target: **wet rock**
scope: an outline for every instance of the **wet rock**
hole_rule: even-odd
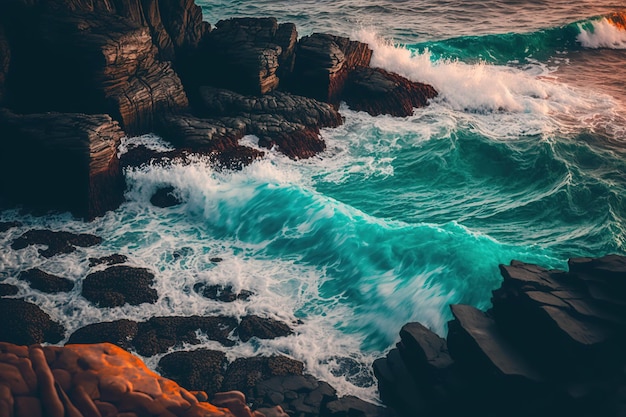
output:
[[[413,82],[399,75],[391,73],[379,68],[360,67],[352,70],[348,76],[341,99],[346,102],[351,109],[359,111],[365,111],[374,116],[385,114],[400,117],[412,116],[415,108],[423,107],[428,104],[428,100],[437,96],[437,92],[432,86]]]
[[[166,355],[159,361],[158,366],[162,375],[175,381],[189,390],[206,392],[210,397],[221,390],[223,377],[223,373],[227,363],[225,353],[206,349],[198,349],[200,350],[175,352]]]
[[[325,415],[332,416],[351,416],[374,417],[385,417],[394,415],[387,409],[364,401],[354,396],[346,396],[331,402],[326,405],[327,411]]]
[[[129,260],[125,255],[117,254],[113,254],[111,255],[98,258],[89,258],[89,267],[92,267],[103,264],[110,266],[111,265],[121,264],[125,263]]]
[[[295,93],[329,103],[338,104],[348,75],[355,67],[369,67],[372,52],[366,44],[343,37],[319,33],[315,33],[309,36],[302,37],[296,47],[296,59],[293,73],[288,82],[287,89]]]
[[[15,295],[19,292],[19,288],[18,287],[11,284],[4,283],[0,283],[0,297]]]
[[[145,268],[138,268],[127,266],[111,266],[105,270],[92,273],[87,276],[83,282],[82,295],[89,300],[101,307],[112,307],[121,306],[127,303],[131,305],[138,305],[144,303],[154,303],[158,298],[157,292],[152,286],[154,282],[154,274]]]
[[[250,396],[253,394],[253,389],[258,382],[270,379],[277,376],[298,375],[302,375],[304,364],[301,362],[282,356],[276,356],[272,357],[264,357],[238,358],[229,365],[224,375],[224,379],[222,385],[222,390],[239,390]]]
[[[293,332],[289,326],[282,322],[267,318],[262,318],[256,315],[244,316],[237,328],[237,333],[240,339],[245,343],[253,337],[256,337],[260,339],[273,339],[279,337],[287,336],[293,334]]]
[[[13,228],[22,226],[21,222],[13,221],[11,222],[0,222],[0,233],[3,233]]]
[[[197,336],[198,331],[202,332],[211,340],[215,340],[226,346],[231,346],[235,343],[228,337],[237,325],[236,319],[220,316],[214,317],[190,316],[188,317],[154,317],[145,322],[139,324],[139,330],[133,341],[133,345],[138,353],[144,356],[149,356],[166,352],[172,347],[182,345],[183,343],[196,344],[201,343]]]
[[[71,253],[76,250],[76,246],[81,247],[90,247],[101,243],[102,239],[98,236],[87,234],[76,234],[69,232],[61,231],[39,230],[32,229],[26,232],[12,242],[11,248],[15,250],[23,249],[31,245],[45,245],[49,247],[45,250],[39,249],[39,254],[45,257],[49,258],[55,255],[63,253]]]
[[[43,311],[37,306],[21,299],[0,298],[0,315],[3,319],[2,327],[0,325],[0,341],[24,345],[28,345],[36,343],[57,343],[63,339],[65,330],[62,325],[52,320],[48,314]]]
[[[157,207],[164,208],[171,207],[182,204],[182,202],[175,194],[175,188],[172,186],[166,186],[158,189],[153,195],[150,200],[151,204]]]
[[[96,323],[88,325],[77,330],[69,337],[68,344],[92,344],[108,342],[116,345],[124,349],[131,350],[133,347],[132,341],[138,332],[138,323],[127,319],[115,320],[117,321]]]
[[[204,297],[215,300],[225,302],[233,302],[236,300],[242,300],[247,301],[254,293],[247,290],[242,290],[238,292],[234,292],[232,285],[226,285],[226,286],[217,284],[213,285],[209,285],[205,283],[198,283],[193,286],[194,291],[200,294]],[[214,259],[218,259],[217,263],[222,260],[219,258],[212,258],[211,261],[215,263]]]
[[[74,283],[69,279],[49,274],[37,268],[34,268],[20,273],[18,278],[25,281],[29,282],[31,287],[40,291],[48,293],[68,292],[73,289]]]

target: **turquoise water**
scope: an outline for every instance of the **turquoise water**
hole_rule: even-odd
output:
[[[373,117],[341,107],[345,125],[321,132],[329,147],[323,154],[309,160],[291,161],[275,151],[240,172],[217,172],[201,159],[189,165],[151,166],[127,172],[127,202],[116,211],[86,224],[61,214],[32,218],[11,210],[0,213],[0,220],[21,220],[25,225],[0,237],[0,278],[20,286],[20,295],[35,301],[71,331],[90,323],[121,318],[142,320],[155,315],[224,314],[236,316],[259,314],[292,323],[297,335],[272,341],[253,340],[228,350],[229,358],[279,352],[306,362],[307,371],[331,382],[341,391],[374,400],[378,397],[369,365],[395,344],[400,326],[417,319],[444,336],[451,303],[466,303],[488,309],[492,290],[500,285],[498,264],[517,259],[553,268],[565,268],[568,257],[626,253],[626,114],[623,102],[626,34],[601,16],[621,9],[615,4],[518,3],[489,3],[349,2],[201,2],[208,21],[233,15],[270,15],[299,24],[301,34],[329,30],[368,42],[374,51],[372,64],[433,85],[441,95],[409,118]],[[76,293],[60,296],[38,293],[14,278],[18,271],[35,266],[80,282],[89,270],[86,257],[126,253],[133,264],[157,270],[158,303],[149,306],[96,309]],[[34,247],[18,252],[8,249],[11,240],[30,227],[39,227],[96,233],[104,238],[103,245],[47,260],[36,257]],[[256,292],[251,301],[226,304],[204,299],[190,290],[200,281],[225,284]],[[162,185],[173,185],[185,203],[177,207],[159,210],[148,203],[153,192]],[[128,139],[129,144],[141,142],[164,147],[168,138],[145,137]],[[256,146],[255,137],[245,137],[242,144]],[[204,347],[221,348],[214,342],[205,340]],[[147,359],[153,366],[159,357]]]

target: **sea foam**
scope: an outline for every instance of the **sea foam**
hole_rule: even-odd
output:
[[[601,18],[603,19],[591,22],[591,27],[588,25],[579,24],[580,34],[577,36],[577,40],[583,47],[596,49],[600,48],[619,49],[626,49],[626,30],[625,30],[612,23],[606,18]]]

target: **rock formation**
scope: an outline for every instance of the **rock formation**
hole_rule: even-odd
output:
[[[408,323],[400,331],[401,341],[387,356],[375,362],[374,366],[383,400],[406,415],[424,415],[435,414],[443,416],[470,415],[545,416],[558,415],[581,416],[617,416],[626,413],[626,355],[626,257],[614,255],[596,259],[585,258],[569,259],[569,272],[546,269],[516,261],[500,266],[504,279],[501,288],[493,292],[493,307],[485,313],[466,305],[451,305],[454,318],[450,323],[446,341],[418,323]]]

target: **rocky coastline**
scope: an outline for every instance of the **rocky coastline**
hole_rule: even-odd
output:
[[[407,116],[438,94],[432,87],[370,66],[372,52],[366,44],[321,32],[298,39],[297,27],[268,18],[228,19],[210,27],[192,0],[7,0],[0,4],[0,207],[19,205],[27,209],[68,211],[88,221],[118,207],[123,202],[124,170],[147,162],[206,155],[218,166],[234,170],[263,156],[263,151],[238,143],[246,135],[256,135],[260,148],[275,149],[294,159],[310,158],[326,149],[319,129],[342,125],[339,103],[376,115]],[[451,305],[453,316],[446,341],[418,323],[407,323],[401,330],[398,346],[373,364],[385,408],[350,396],[340,398],[333,387],[306,374],[303,363],[284,356],[240,358],[229,363],[223,351],[200,349],[168,353],[173,347],[198,345],[198,331],[227,349],[239,341],[281,338],[297,332],[298,323],[285,323],[253,315],[238,318],[221,316],[153,317],[141,323],[129,320],[95,323],[69,334],[40,307],[16,296],[18,288],[0,282],[0,416],[9,416],[191,416],[281,417],[348,416],[598,416],[626,416],[626,363],[623,355],[626,339],[626,258],[613,255],[597,259],[570,259],[568,271],[552,271],[515,261],[501,268],[504,283],[493,295],[493,307],[485,313],[470,306]],[[81,280],[81,296],[100,308],[156,302],[158,294],[151,286],[156,272],[135,266],[124,253],[88,259],[92,271]],[[39,256],[47,258],[102,243],[100,237],[55,230],[27,230],[14,240],[10,249],[17,251],[37,244]],[[72,281],[35,268],[19,272],[17,279],[42,292],[61,293],[74,289]],[[174,150],[160,153],[140,146],[120,156],[117,149],[123,137],[155,132],[170,142]],[[246,302],[253,292],[200,283],[192,291],[220,302]],[[153,204],[163,207],[179,204],[173,189],[163,188],[152,197]],[[161,354],[156,375],[128,350],[148,358]],[[0,234],[22,226],[18,223],[0,223]],[[65,347],[47,346],[66,340]]]

